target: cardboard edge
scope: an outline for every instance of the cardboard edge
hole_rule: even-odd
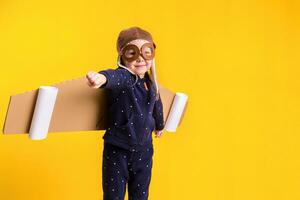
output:
[[[174,102],[175,96],[174,94],[174,97],[172,99],[171,105],[169,110],[168,111],[166,118],[166,123],[169,117],[172,106]]]
[[[6,126],[7,118],[10,106],[12,98],[12,96],[10,96],[8,104],[6,111],[4,122],[2,130],[3,135],[4,134],[6,134]]]

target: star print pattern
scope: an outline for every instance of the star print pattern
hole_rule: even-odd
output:
[[[155,97],[155,91],[153,87],[148,73],[147,72],[143,78],[138,77],[137,81],[134,79],[137,77],[124,68],[119,67],[115,69],[100,70],[99,73],[107,77],[107,82],[99,88],[108,90],[108,105],[109,109],[108,116],[108,126],[104,135],[103,138],[106,142],[128,149],[132,146],[138,146],[137,148],[152,147],[152,134],[153,130],[163,130],[165,124],[164,122],[163,107],[160,95],[157,101]],[[146,83],[148,89],[144,88]]]
[[[129,200],[148,200],[148,191],[151,178],[153,149],[152,138],[152,130],[162,130],[164,127],[163,107],[160,95],[157,101],[155,97],[155,90],[151,85],[151,81],[147,72],[144,78],[139,78],[135,81],[135,76],[125,69],[120,67],[116,69],[103,70],[98,72],[106,76],[107,82],[99,88],[108,90],[108,126],[103,137],[104,141],[102,172],[102,183],[104,200],[119,199],[124,199],[126,188],[126,184],[128,184],[128,194]]]
[[[153,148],[147,148],[141,151],[133,149],[129,150],[121,148],[117,146],[104,142],[103,156],[102,163],[103,161],[102,170],[102,179],[103,199],[106,200],[116,199],[120,199],[124,200],[125,195],[126,191],[126,184],[128,184],[128,194],[129,200],[147,200],[149,193],[149,187],[151,179],[151,171],[153,163],[153,155],[154,153]]]

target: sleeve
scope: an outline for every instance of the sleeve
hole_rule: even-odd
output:
[[[112,69],[102,70],[97,73],[103,74],[106,78],[107,79],[106,83],[99,87],[100,89],[104,88],[109,89],[121,89],[127,86],[131,86],[130,85],[132,81],[130,80],[132,79],[130,73],[125,69],[121,69],[117,68],[119,69]]]
[[[164,123],[163,106],[160,96],[159,95],[159,99],[155,101],[153,113],[153,116],[155,120],[155,130],[163,130],[165,125]]]

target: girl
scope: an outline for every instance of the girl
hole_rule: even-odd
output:
[[[156,75],[154,62],[155,50],[156,46],[153,41],[150,33],[138,27],[131,27],[120,32],[117,40],[118,60],[118,68],[104,70],[97,72],[89,72],[86,76],[88,81],[88,85],[93,88],[105,88],[109,90],[108,101],[108,123],[106,131],[103,137],[104,141],[102,172],[102,185],[104,200],[120,199],[124,199],[126,188],[126,184],[128,184],[128,200],[148,200],[149,188],[151,177],[153,151],[152,136],[152,132],[155,130],[156,137],[161,137],[164,126],[163,107],[160,97]]]

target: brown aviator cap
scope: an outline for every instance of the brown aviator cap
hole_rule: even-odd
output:
[[[119,34],[117,41],[117,50],[119,54],[120,52],[120,50],[128,43],[133,40],[138,39],[143,39],[153,43],[154,49],[156,46],[153,41],[152,37],[150,33],[140,28],[135,26],[135,27],[128,28],[121,31]]]

